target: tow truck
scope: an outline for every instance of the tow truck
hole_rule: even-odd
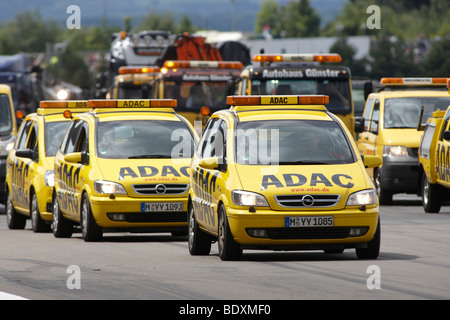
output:
[[[450,112],[450,104],[446,110],[437,110],[433,112],[432,117],[428,118],[427,122],[425,126],[421,126],[422,113],[419,121],[418,130],[424,129],[424,131],[419,148],[418,156],[420,165],[419,174],[419,180],[421,184],[421,194],[424,211],[428,213],[438,213],[444,200],[449,198],[450,192],[450,130],[449,126]],[[450,79],[447,79],[447,87],[450,95]]]
[[[234,92],[234,83],[238,79],[243,68],[243,63],[239,61],[221,61],[167,60],[161,69],[161,73],[155,84],[155,98],[164,99],[178,99],[177,113],[181,114],[193,124],[197,121],[201,121],[203,127],[212,112],[227,108],[226,97]]]
[[[238,85],[238,94],[243,95],[295,95],[316,94],[329,96],[329,102],[326,106],[328,110],[340,117],[355,138],[354,123],[355,119],[352,95],[351,78],[350,69],[345,66],[330,65],[330,63],[338,63],[342,61],[342,57],[339,54],[331,53],[329,54],[257,54],[252,57],[252,61],[260,64],[259,66],[255,65],[249,65],[242,71]]]
[[[118,68],[118,74],[114,79],[114,85],[108,94],[108,98],[115,99],[147,99],[153,97],[154,93],[154,82],[158,76],[161,69],[157,66],[123,66]]]

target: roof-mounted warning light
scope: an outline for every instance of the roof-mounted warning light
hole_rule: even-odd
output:
[[[178,60],[169,60],[164,62],[163,68],[199,68],[222,69],[243,69],[243,63],[239,61],[200,61]]]
[[[380,81],[381,84],[387,86],[400,85],[398,86],[404,85],[402,86],[424,85],[445,86],[448,82],[449,78],[437,78],[415,77],[408,77],[406,78],[382,78]]]
[[[88,105],[87,100],[78,100],[58,101],[50,101],[46,100],[44,101],[40,101],[40,108],[46,109],[53,108],[64,108],[68,109],[73,108],[88,108]]]
[[[333,53],[328,54],[258,54],[253,56],[252,61],[257,62],[266,63],[266,62],[270,63],[275,62],[310,62],[333,63],[337,63],[342,62],[342,58],[339,54]]]
[[[329,103],[329,96],[323,95],[290,95],[286,96],[276,95],[272,95],[268,96],[227,96],[227,104],[233,106],[248,106],[271,105],[277,105],[281,106],[286,105],[323,105]]]
[[[87,105],[91,108],[128,108],[132,109],[147,108],[175,108],[177,105],[177,100],[173,99],[130,99],[122,100],[114,99],[112,100],[89,100]]]
[[[118,73],[121,74],[135,74],[152,73],[156,73],[160,72],[160,68],[156,66],[149,66],[135,67],[127,66],[123,66],[118,69]]]

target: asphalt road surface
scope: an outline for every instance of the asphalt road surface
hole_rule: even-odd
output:
[[[11,230],[7,228],[4,207],[0,206],[0,299],[63,300],[119,299],[134,300],[173,300],[180,301],[229,300],[237,302],[241,300],[257,300],[362,299],[366,300],[379,299],[450,299],[450,207],[444,207],[439,214],[425,214],[418,198],[406,196],[395,196],[393,206],[381,206],[382,240],[380,257],[375,260],[358,260],[354,250],[347,250],[342,254],[326,254],[320,251],[275,252],[271,251],[245,251],[241,261],[224,262],[218,257],[217,244],[213,244],[211,256],[190,256],[185,237],[173,237],[168,234],[135,234],[123,233],[105,234],[103,241],[96,243],[85,243],[78,232],[68,239],[55,239],[52,233],[33,233],[29,221],[25,230]]]

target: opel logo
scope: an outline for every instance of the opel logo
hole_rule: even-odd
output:
[[[155,190],[157,194],[165,194],[166,190],[166,189],[165,185],[161,184],[157,184],[159,185],[156,185]]]
[[[310,207],[313,206],[314,202],[314,200],[313,196],[309,195],[304,195],[301,200],[301,202],[302,202],[304,206]]]

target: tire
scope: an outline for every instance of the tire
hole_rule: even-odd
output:
[[[381,170],[378,166],[378,168],[374,169],[374,182],[379,199],[379,204],[382,205],[388,205],[392,204],[393,194],[393,193],[387,190],[383,186],[381,182],[382,181],[381,176]]]
[[[438,213],[440,210],[442,202],[442,191],[439,185],[435,184],[431,184],[428,180],[426,175],[423,173],[422,184],[422,201],[423,207],[425,212],[430,213]]]
[[[242,247],[234,239],[230,229],[225,209],[222,204],[219,209],[219,214],[218,243],[219,256],[223,261],[232,260],[239,260],[242,255]]]
[[[359,259],[375,259],[378,257],[380,249],[381,239],[381,228],[380,219],[378,219],[378,222],[376,231],[372,240],[367,243],[367,248],[356,248],[356,254]]]
[[[198,225],[195,218],[195,213],[192,203],[189,207],[188,233],[188,245],[189,251],[191,255],[209,255],[211,248],[212,241],[212,237],[201,230]]]
[[[6,217],[8,228],[12,230],[15,229],[24,229],[26,224],[27,217],[16,212],[12,203],[12,199],[9,190],[6,190],[6,207],[5,209],[6,213]]]
[[[73,232],[73,223],[70,221],[64,218],[60,210],[59,209],[59,204],[55,195],[53,197],[53,207],[52,205],[53,210],[52,215],[53,233],[56,238],[69,238],[72,236]]]
[[[32,197],[30,209],[30,213],[32,228],[33,232],[37,233],[40,232],[46,232],[50,231],[50,224],[43,220],[40,214],[37,198],[36,192],[32,192]]]
[[[90,208],[89,198],[85,192],[82,197],[81,210],[81,231],[83,240],[87,242],[91,242],[100,241],[102,238],[103,232],[102,228],[98,226],[92,214],[91,207]]]

